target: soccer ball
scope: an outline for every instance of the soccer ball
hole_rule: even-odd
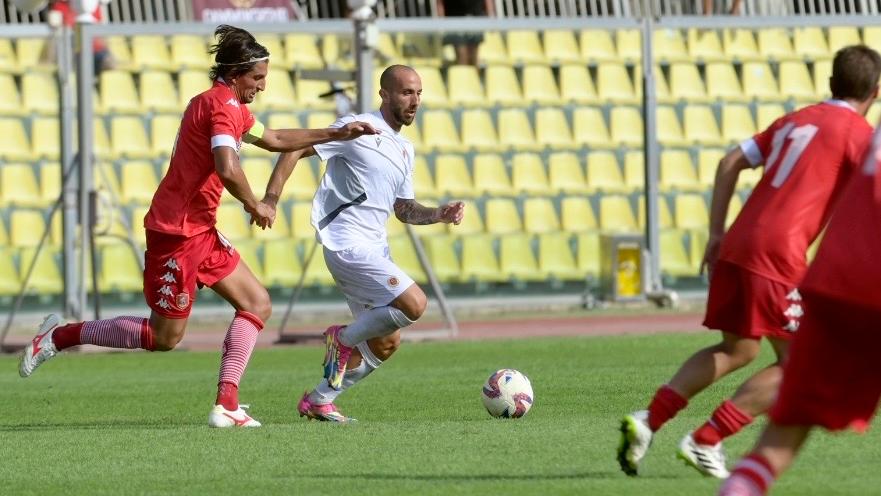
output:
[[[502,369],[497,371],[488,378],[482,389],[481,395],[484,406],[493,417],[502,418],[519,418],[525,415],[530,409],[533,403],[533,390],[529,379],[519,371],[512,369]]]

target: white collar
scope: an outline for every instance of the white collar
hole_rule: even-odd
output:
[[[856,108],[848,102],[840,99],[835,99],[831,98],[824,101],[823,103],[845,108],[848,108],[856,112]]]

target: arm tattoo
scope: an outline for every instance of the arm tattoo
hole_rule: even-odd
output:
[[[438,210],[437,208],[426,207],[418,203],[412,199],[404,199],[398,198],[394,204],[395,215],[400,222],[416,225],[422,225],[433,224],[438,222],[437,216]]]

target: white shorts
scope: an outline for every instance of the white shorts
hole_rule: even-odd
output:
[[[326,264],[338,287],[345,296],[353,315],[357,317],[361,312],[377,307],[386,306],[413,284],[414,280],[392,261],[388,245],[366,245],[353,247],[339,251],[323,250]]]

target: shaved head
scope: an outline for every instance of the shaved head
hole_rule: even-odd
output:
[[[402,65],[393,65],[386,68],[382,73],[380,77],[380,88],[389,91],[393,91],[396,87],[401,77],[406,74],[416,74],[415,70],[408,66]]]

